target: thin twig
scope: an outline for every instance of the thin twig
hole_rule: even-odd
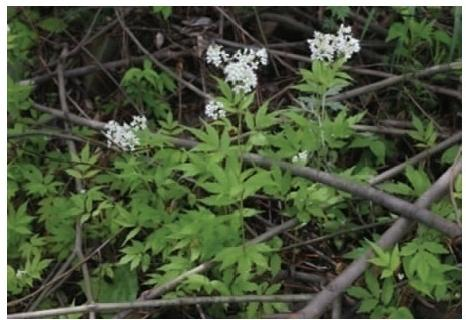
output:
[[[255,295],[233,296],[212,296],[186,297],[167,299],[141,301],[117,303],[99,303],[70,307],[51,309],[32,312],[18,313],[8,315],[8,319],[33,318],[55,317],[68,314],[88,312],[105,312],[128,309],[134,309],[151,308],[173,306],[180,306],[201,304],[234,303],[263,302],[261,303],[274,302],[290,303],[310,300],[315,295],[311,294],[291,294],[287,295]]]
[[[259,15],[257,11],[256,7],[253,7],[254,12],[259,31],[263,42],[266,49],[269,50],[269,47],[266,35],[265,35]],[[272,54],[271,61],[272,65],[274,69],[275,75],[280,78],[280,74],[275,62],[273,55]]]
[[[284,251],[292,249],[298,247],[306,245],[313,244],[327,240],[344,234],[353,233],[364,230],[370,229],[388,224],[395,222],[391,218],[390,220],[368,224],[366,225],[358,226],[344,230],[341,230],[333,233],[308,240],[292,244],[282,248],[280,248],[280,251]]]

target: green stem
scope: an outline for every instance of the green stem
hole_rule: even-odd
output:
[[[241,174],[243,167],[243,152],[241,139],[242,133],[242,112],[243,111],[239,110],[238,117],[238,135],[240,138],[238,141],[239,160],[240,164],[240,170],[238,180],[242,179],[241,178]],[[245,248],[246,239],[245,235],[244,220],[243,212],[244,204],[244,198],[243,200],[244,191],[241,191],[240,200],[240,209],[241,227],[242,241],[243,251]]]

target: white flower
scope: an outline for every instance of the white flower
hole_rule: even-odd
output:
[[[333,35],[320,33],[322,32],[314,31],[314,39],[307,40],[308,44],[311,51],[311,60],[322,60],[333,61],[333,57],[335,52],[334,40],[335,38]]]
[[[298,155],[293,156],[292,161],[292,163],[297,163],[306,164],[306,163],[308,159],[308,151],[303,151],[297,154]]]
[[[344,26],[342,23],[336,35],[326,34],[316,31],[314,33],[314,38],[307,40],[311,53],[311,59],[331,62],[336,58],[342,57],[346,60],[350,59],[353,54],[360,51],[360,44],[358,39],[352,37],[351,32],[352,31],[350,26]]]
[[[268,57],[265,49],[254,50],[249,48],[237,50],[231,58],[226,52],[224,52],[222,47],[216,44],[209,46],[207,51],[206,58],[207,63],[210,63],[217,67],[223,67],[223,71],[225,75],[225,81],[229,83],[233,86],[233,90],[238,93],[240,92],[249,93],[257,86],[257,77],[256,72],[260,64],[265,66],[268,62]]]
[[[360,47],[359,40],[351,36],[351,26],[346,27],[342,24],[339,29],[336,36],[335,41],[335,47],[338,55],[343,56],[346,60],[350,58],[352,54],[360,51]]]
[[[219,102],[212,100],[205,107],[205,115],[210,118],[214,120],[216,120],[220,118],[224,118],[226,115],[226,113],[224,109],[224,105],[220,102]]]
[[[267,65],[268,63],[268,57],[266,49],[263,48],[255,52],[256,56],[256,57],[260,59],[260,63],[263,65]]]
[[[245,63],[241,62],[234,62],[229,64],[224,68],[224,72],[226,75],[225,80],[233,85],[233,90],[238,93],[242,91],[246,93],[251,92],[257,85],[257,76],[253,68],[249,65]]]
[[[133,116],[133,119],[130,125],[132,127],[139,130],[143,130],[147,128],[147,120],[145,116]]]
[[[398,273],[397,276],[399,281],[403,280],[404,278],[404,274],[402,273]]]
[[[134,116],[132,122],[129,124],[125,123],[121,125],[117,122],[113,120],[109,121],[104,127],[103,133],[108,140],[107,143],[109,147],[114,144],[126,151],[134,151],[136,146],[140,144],[139,138],[136,136],[136,132],[140,130],[144,130],[147,126],[147,119],[143,116]]]
[[[229,58],[228,54],[224,51],[223,50],[223,46],[214,44],[209,46],[206,55],[206,59],[207,63],[210,63],[218,67],[222,64],[229,59]]]

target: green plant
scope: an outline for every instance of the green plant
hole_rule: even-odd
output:
[[[101,131],[70,124],[70,130],[64,133],[61,119],[38,111],[31,101],[59,108],[55,87],[44,82],[28,85],[22,79],[40,74],[36,57],[55,67],[59,53],[54,45],[69,37],[84,38],[80,31],[90,29],[89,37],[106,27],[114,9],[76,8],[72,9],[24,8],[15,11],[9,8],[8,59],[8,94],[7,277],[8,301],[20,299],[35,292],[54,270],[76,252],[76,224],[81,223],[83,251],[90,277],[86,279],[78,267],[54,294],[45,296],[38,309],[78,305],[86,302],[89,288],[95,302],[129,302],[153,287],[161,287],[207,261],[210,267],[201,274],[191,274],[160,298],[170,298],[201,295],[266,295],[282,293],[290,289],[274,279],[291,265],[301,272],[301,257],[307,257],[303,245],[288,251],[290,239],[325,236],[318,247],[324,253],[312,262],[332,272],[334,255],[355,259],[369,248],[375,252],[363,280],[347,292],[361,302],[359,313],[372,317],[413,317],[405,295],[418,295],[430,301],[457,303],[461,280],[453,245],[438,233],[420,225],[395,247],[384,251],[375,244],[380,237],[381,227],[365,225],[390,220],[389,213],[379,206],[323,184],[310,181],[280,168],[274,161],[283,161],[332,173],[355,183],[368,183],[374,176],[412,154],[404,149],[406,142],[414,142],[422,149],[436,145],[438,134],[434,126],[436,115],[427,111],[432,121],[425,121],[412,111],[412,128],[407,139],[360,131],[360,124],[380,119],[372,105],[358,110],[364,99],[335,102],[335,97],[354,82],[345,63],[351,54],[359,51],[359,41],[349,36],[348,27],[340,26],[340,30],[324,39],[348,41],[347,47],[316,55],[310,65],[300,70],[298,83],[293,87],[299,95],[290,106],[263,94],[269,89],[255,91],[256,84],[270,78],[271,70],[258,70],[268,62],[266,49],[251,49],[222,53],[219,45],[210,50],[211,64],[222,66],[224,78],[206,79],[207,89],[217,84],[202,114],[198,116],[198,99],[182,90],[184,104],[190,104],[189,112],[175,114],[175,81],[165,73],[155,70],[149,61],[118,74],[118,69],[112,69],[112,76],[120,76],[126,106],[136,107],[140,130],[120,131],[115,136],[134,133],[132,140],[137,148],[108,148],[102,144],[112,120],[114,129],[137,126],[123,123],[135,110],[122,106],[118,95],[96,97],[91,105],[72,102],[82,96],[73,92],[82,82],[66,79],[70,113],[80,112],[97,121],[111,119]],[[439,32],[451,33],[436,21],[407,17],[402,24],[408,33],[396,37],[398,25],[391,30],[391,36],[409,51],[399,50],[402,63],[415,59],[401,54],[422,54],[432,49],[436,59],[445,60],[445,52],[456,57],[460,47],[458,23],[460,12],[455,11],[456,31],[452,30],[449,51]],[[438,157],[406,168],[398,177],[376,187],[413,202],[432,186],[433,178],[459,158],[460,146],[453,146]],[[290,311],[285,303],[252,303],[242,304],[216,304],[201,306],[207,317],[227,318],[232,316],[254,318]],[[460,222],[461,179],[460,175],[452,184],[452,192],[432,205],[432,211],[449,220]],[[259,243],[250,240],[269,228],[260,222],[265,218],[275,225],[294,217],[300,223],[284,237],[278,236]],[[151,17],[169,37],[171,20],[178,20],[184,12],[180,8],[172,18],[172,7],[154,7],[146,10],[162,19]],[[351,7],[329,8],[328,30],[337,30],[336,22],[352,16]],[[267,169],[244,163],[246,153],[254,153],[270,159],[272,165]],[[198,142],[191,150],[178,147],[172,142],[180,137],[194,139]],[[364,27],[370,40],[376,37],[367,25],[381,12],[373,7]],[[65,67],[74,68],[84,52],[67,57]],[[380,114],[402,118],[406,114],[387,107]],[[64,134],[75,142],[77,154],[70,156]],[[125,16],[132,30],[139,30],[132,18],[138,11]],[[357,233],[337,233],[352,227],[362,227]],[[237,8],[238,20],[248,9]],[[184,68],[198,66],[189,59]],[[151,45],[151,41],[141,36],[141,43]],[[384,103],[392,97],[387,89]],[[111,313],[98,313],[102,317],[112,317]],[[85,312],[68,316],[85,317]],[[171,68],[172,60],[162,62]]]
[[[400,252],[397,244],[390,252],[388,252],[383,250],[376,244],[369,241],[368,243],[376,255],[377,256],[369,260],[371,263],[381,268],[382,270],[381,279],[393,277],[394,273],[398,270],[400,263]]]
[[[172,78],[163,72],[159,73],[152,69],[152,64],[149,60],[145,60],[142,69],[136,68],[131,68],[127,70],[121,81],[121,84],[128,96],[127,103],[136,103],[136,105],[149,111],[149,112],[157,117],[164,118],[168,114],[169,106],[163,98],[167,93],[172,93],[176,88]]]
[[[160,14],[163,18],[164,20],[168,20],[172,13],[172,7],[170,6],[153,6],[152,8],[152,12],[156,14]]]
[[[364,273],[365,282],[367,289],[357,286],[353,286],[346,291],[350,296],[362,300],[357,313],[369,314],[371,318],[377,319],[378,318],[395,318],[411,319],[413,316],[407,307],[398,307],[397,304],[396,283],[392,277],[388,277],[383,280],[382,287],[379,282],[373,271],[369,270]]]
[[[448,61],[452,61],[453,56],[458,54],[454,48],[457,38],[453,39],[451,35],[437,26],[434,20],[418,20],[415,16],[417,9],[414,7],[400,7],[399,10],[402,16],[403,21],[391,23],[386,41],[396,40],[396,46],[393,57],[392,63],[398,64],[403,60],[407,61],[415,66],[423,65],[427,63],[426,58],[432,59],[434,64],[437,64]],[[459,35],[456,32],[453,36],[457,37]]]
[[[423,148],[427,148],[432,146],[435,144],[438,135],[431,120],[426,126],[419,118],[412,114],[412,123],[415,129],[410,131],[409,135],[418,142],[416,146]]]

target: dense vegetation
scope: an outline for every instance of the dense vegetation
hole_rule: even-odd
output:
[[[203,7],[91,8],[9,7],[8,12],[8,267],[7,271],[8,313],[15,316],[76,318],[103,317],[255,318],[260,317],[341,317],[402,318],[461,317],[461,8],[453,7],[321,7],[295,8]],[[137,301],[139,308],[123,303]]]

